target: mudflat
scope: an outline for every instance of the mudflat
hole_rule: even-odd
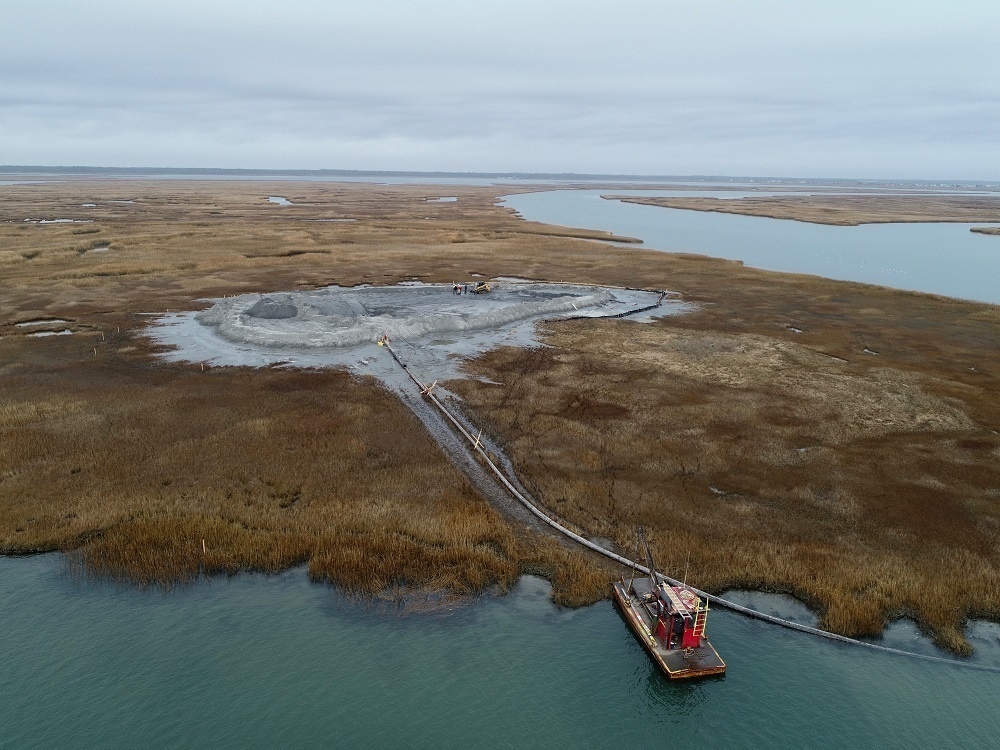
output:
[[[486,425],[540,501],[567,522],[628,549],[637,523],[649,528],[658,556],[676,573],[690,555],[689,581],[717,591],[734,585],[788,592],[819,608],[826,626],[847,634],[877,633],[891,616],[913,615],[947,648],[965,650],[962,626],[967,617],[1000,617],[1000,308],[903,291],[751,269],[734,262],[593,242],[609,235],[523,222],[495,204],[500,188],[288,183],[81,180],[5,187],[0,222],[0,551],[11,553],[66,548],[89,571],[165,586],[208,572],[278,569],[307,561],[313,576],[368,595],[418,588],[462,594],[508,584],[525,569],[547,574],[564,603],[580,603],[605,594],[612,572],[597,561],[522,529],[475,494],[402,404],[375,382],[334,371],[201,367],[163,361],[144,333],[151,313],[208,308],[207,298],[414,280],[443,283],[499,276],[675,290],[697,310],[644,324],[587,320],[544,324],[542,349],[497,348],[465,366],[483,378],[449,382],[477,423]]]

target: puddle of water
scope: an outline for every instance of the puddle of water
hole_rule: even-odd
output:
[[[279,196],[269,196],[267,200],[273,204],[284,206],[289,206],[294,204],[287,199],[283,197]]]
[[[66,324],[70,321],[63,319],[36,319],[27,321],[19,322],[14,325],[17,327],[24,327],[54,324]]]
[[[64,329],[60,331],[41,331],[28,334],[29,337],[41,337],[56,336],[69,335],[73,333],[70,329]]]
[[[322,218],[320,219],[312,219],[307,221],[320,222],[332,222],[336,223],[345,222],[354,222],[358,220],[351,218]],[[293,205],[289,203],[288,205]]]
[[[133,200],[112,200],[109,202],[113,203],[122,204],[133,204],[136,202]]]
[[[80,204],[82,208],[83,207],[88,207],[88,208],[97,206],[97,204],[93,203],[83,203],[85,204]]]
[[[454,196],[449,196],[445,197],[431,198],[426,199],[426,202],[435,202],[440,203],[453,202],[457,202],[458,198]]]
[[[51,224],[74,223],[92,223],[92,220],[82,220],[65,218],[47,219],[40,219],[26,218],[23,222],[37,224]]]
[[[107,252],[111,249],[109,245],[103,245],[101,246],[97,246],[89,249],[87,252],[94,253],[98,253]]]

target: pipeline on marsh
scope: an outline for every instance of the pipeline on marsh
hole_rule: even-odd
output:
[[[420,381],[400,358],[386,339],[383,344],[394,360],[407,374],[420,391],[421,395],[430,401],[464,438],[469,442],[471,452],[480,458],[511,495],[539,520],[557,532],[588,549],[625,566],[675,585],[685,585],[680,581],[650,569],[640,563],[620,555],[597,544],[564,526],[540,509],[535,501],[519,490],[489,455],[481,443],[482,433],[474,437],[433,392],[436,381],[429,386]],[[1000,674],[1000,667],[978,664],[937,656],[921,654],[859,640],[788,620],[749,608],[716,595],[688,586],[696,593],[714,604],[746,616],[793,630],[835,641],[876,651],[975,670]],[[604,317],[623,317],[644,311],[660,305],[665,295],[661,293],[660,300],[652,306]]]

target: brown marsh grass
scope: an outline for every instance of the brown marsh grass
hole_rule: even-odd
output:
[[[142,335],[147,313],[196,308],[204,297],[325,285],[467,278],[473,273],[675,289],[699,306],[697,312],[651,324],[578,322],[551,325],[546,340],[554,349],[494,352],[471,366],[502,386],[470,381],[455,385],[472,417],[499,437],[542,502],[576,526],[629,547],[636,522],[653,528],[660,558],[675,572],[691,552],[691,581],[715,589],[744,586],[790,592],[822,610],[825,626],[847,633],[877,632],[887,617],[912,613],[944,644],[961,651],[964,617],[1000,615],[997,571],[1000,403],[1000,313],[995,307],[835,281],[747,269],[739,263],[580,241],[604,235],[522,222],[496,206],[493,188],[85,180],[60,184],[5,186],[0,215],[0,548],[9,553],[67,548],[88,571],[166,586],[206,573],[280,569],[305,562],[312,576],[362,594],[420,586],[464,593],[507,585],[524,570],[549,576],[561,603],[589,602],[606,592],[608,569],[550,539],[533,536],[475,496],[404,407],[374,384],[337,373],[201,368],[156,360]],[[74,335],[31,339],[17,321],[63,318]],[[90,224],[25,224],[23,218],[90,218]],[[268,205],[267,195],[286,195],[294,206]],[[459,196],[455,203],[427,203],[440,194]]]
[[[480,357],[469,369],[487,379],[449,383],[502,439],[523,477],[554,513],[629,550],[639,523],[652,532],[658,558],[679,578],[690,554],[690,579],[716,592],[735,587],[791,593],[822,611],[822,626],[851,636],[878,634],[891,616],[913,615],[950,649],[967,649],[960,630],[967,616],[1000,613],[1000,435],[976,422],[963,401],[940,392],[935,381],[889,367],[845,362],[792,342],[758,335],[679,330],[667,320],[650,326],[617,322],[551,324],[544,349],[501,349]]]
[[[478,497],[435,446],[416,419],[396,398],[372,382],[354,380],[340,372],[195,368],[148,364],[108,352],[89,359],[73,357],[80,345],[76,336],[8,342],[1,351],[20,355],[6,368],[0,411],[0,552],[74,550],[73,559],[85,573],[167,587],[208,574],[233,574],[242,570],[274,572],[306,562],[312,579],[329,581],[352,593],[373,595],[405,587],[464,595],[511,584],[529,564],[575,559],[575,555],[539,548]],[[556,597],[580,597],[580,584],[556,578]]]
[[[823,195],[772,196],[729,199],[690,197],[645,197],[623,196],[616,198],[624,202],[673,208],[757,216],[833,225],[851,225],[900,222],[991,222],[1000,220],[1000,196],[964,196],[892,195]]]

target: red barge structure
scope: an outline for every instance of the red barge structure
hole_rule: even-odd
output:
[[[723,674],[727,667],[705,635],[709,604],[686,585],[670,585],[657,573],[649,546],[640,527],[639,542],[644,551],[649,577],[622,579],[613,584],[613,595],[627,622],[657,665],[669,679],[690,679]]]

